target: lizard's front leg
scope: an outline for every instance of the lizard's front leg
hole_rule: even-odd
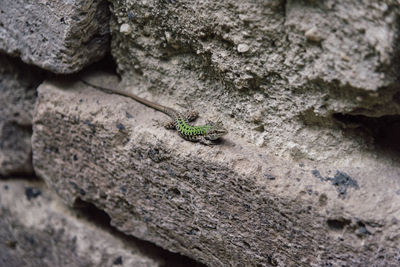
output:
[[[187,102],[185,105],[177,103],[177,105],[178,105],[183,108],[184,111],[179,112],[182,118],[183,118],[189,122],[193,121],[198,118],[199,114],[193,107],[191,103]]]
[[[212,141],[207,139],[203,136],[200,136],[198,140],[198,141],[202,144],[206,145],[211,146],[216,144]]]
[[[197,111],[193,110],[189,111],[185,111],[187,112],[183,113],[183,117],[189,122],[196,120],[198,118],[199,114]]]

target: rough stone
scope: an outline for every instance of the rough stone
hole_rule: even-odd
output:
[[[239,44],[237,47],[237,49],[239,53],[244,53],[248,51],[249,50],[249,46],[245,44]]]
[[[12,180],[0,180],[0,266],[74,266],[78,267],[91,266],[161,266],[163,262],[142,253],[137,245],[132,242],[128,243],[112,234],[82,218],[77,212],[66,207],[57,196],[46,188],[42,182],[31,182],[14,179]],[[37,193],[31,196],[28,190],[33,190]]]
[[[242,266],[269,265],[292,266],[301,264],[323,266],[355,265],[374,266],[397,265],[399,257],[400,227],[398,227],[400,198],[398,191],[400,187],[400,158],[380,151],[360,157],[345,155],[341,160],[313,161],[304,158],[295,160],[274,155],[273,150],[255,146],[234,133],[229,133],[220,145],[211,147],[182,140],[177,134],[154,125],[154,120],[159,120],[165,116],[125,97],[107,94],[78,82],[47,81],[40,86],[34,119],[33,156],[35,172],[71,206],[78,199],[92,203],[110,216],[111,224],[123,232],[155,243],[165,248],[194,258],[211,266]],[[105,75],[86,77],[91,83],[111,87],[123,86],[115,83],[116,77],[107,79]],[[163,98],[161,104],[168,102],[168,98]],[[133,91],[136,87],[124,88]],[[156,98],[144,95],[150,100]]]
[[[368,126],[372,124],[382,125],[391,115],[392,124],[400,120],[399,57],[399,19],[400,5],[394,0],[340,1],[336,0],[320,1],[236,1],[232,0],[216,1],[125,1],[113,0],[112,36],[112,53],[117,63],[125,86],[133,87],[138,92],[150,91],[154,96],[164,96],[170,104],[181,100],[195,103],[196,108],[203,109],[221,118],[232,131],[245,137],[248,141],[285,157],[304,158],[315,160],[339,160],[358,149],[368,149],[374,146],[374,140],[381,129]],[[132,30],[129,34],[120,32],[121,25],[129,25]],[[244,43],[250,49],[245,53],[240,53]],[[260,94],[264,97],[264,101],[257,101]],[[374,123],[363,123],[375,119]]]
[[[310,41],[319,42],[323,39],[322,38],[318,32],[319,31],[315,28],[312,28],[310,29],[305,32],[305,37]]]
[[[0,54],[0,175],[6,176],[14,173],[25,174],[31,174],[33,170],[31,162],[31,151],[32,117],[36,95],[36,87],[43,81],[44,77],[43,72],[33,67],[23,64],[19,61]]]
[[[71,73],[79,71],[85,66],[101,59],[109,50],[109,13],[107,1],[79,0],[66,1],[62,0],[48,1],[18,0],[2,0],[0,7],[0,50],[14,56],[19,56],[26,63],[33,64],[56,73]]]

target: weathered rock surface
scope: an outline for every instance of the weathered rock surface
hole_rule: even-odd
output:
[[[113,35],[112,52],[116,60],[125,85],[134,87],[140,92],[151,90],[153,94],[169,98],[169,104],[187,99],[197,107],[219,116],[235,132],[242,135],[249,141],[281,155],[316,160],[337,160],[359,149],[368,149],[374,146],[373,139],[389,132],[379,126],[383,124],[394,124],[400,120],[399,57],[399,2],[394,0],[378,1],[373,0],[357,1],[235,1],[231,0],[217,1],[125,1],[113,0],[113,17],[111,30]]]
[[[313,265],[386,266],[399,264],[400,220],[400,159],[376,150],[375,155],[365,154],[344,155],[341,160],[319,161],[285,159],[275,156],[273,150],[257,147],[231,132],[219,146],[210,147],[184,141],[175,133],[153,125],[164,116],[125,97],[109,94],[87,87],[81,82],[60,82],[46,82],[40,86],[34,121],[33,148],[34,169],[71,206],[78,198],[94,204],[110,216],[112,225],[127,234],[153,242],[167,249],[187,255],[211,266],[223,266],[277,265],[284,266]],[[103,74],[101,78],[85,77],[93,83],[116,87],[115,76],[107,80]]]
[[[163,262],[143,254],[134,243],[129,244],[85,220],[78,217],[76,212],[66,207],[57,196],[46,188],[42,182],[30,182],[12,179],[14,180],[0,180],[0,266],[72,266],[76,267],[87,266],[160,266]]]
[[[109,13],[107,1],[79,0],[66,1],[62,0],[50,1],[16,0],[3,0],[0,4],[0,50],[12,55],[21,57],[26,63],[33,64],[56,73],[72,73],[80,70],[89,64],[99,60],[109,51]]]
[[[30,67],[14,59],[0,55],[0,175],[6,176],[14,173],[25,174],[32,174],[31,151],[32,117],[36,96],[36,87],[43,81],[44,77],[41,71],[33,67]]]

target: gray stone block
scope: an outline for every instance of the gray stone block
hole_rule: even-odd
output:
[[[43,81],[44,77],[43,72],[34,67],[28,66],[15,59],[0,55],[0,175],[6,176],[14,173],[25,174],[30,174],[33,172],[31,160],[31,151],[32,117],[36,97],[36,87]]]
[[[256,147],[234,133],[230,133],[220,145],[211,147],[182,140],[177,134],[154,125],[154,120],[160,120],[166,116],[125,97],[107,94],[86,86],[81,82],[67,83],[54,81],[44,83],[40,86],[34,121],[33,148],[34,169],[65,201],[71,205],[79,198],[92,203],[111,216],[111,224],[123,232],[155,243],[165,248],[194,258],[211,266],[251,266],[346,265],[381,266],[398,264],[400,233],[399,221],[400,189],[400,162],[382,153],[349,154],[339,160],[324,161],[296,160],[275,156],[273,150]],[[115,78],[87,77],[92,83],[116,87]]]
[[[89,64],[99,60],[109,51],[109,13],[107,1],[80,0],[66,1],[61,0],[53,1],[11,0],[3,0],[0,4],[0,50],[14,56],[19,56],[26,63],[33,64],[56,73],[72,73],[80,70]]]
[[[79,214],[65,206],[57,196],[44,186],[43,182],[31,182],[14,179],[0,181],[0,266],[72,266],[76,267],[91,266],[147,266],[160,266],[164,263],[161,260],[142,253],[140,248],[133,242],[129,243],[120,238],[82,218]]]

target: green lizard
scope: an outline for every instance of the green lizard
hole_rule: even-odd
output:
[[[216,143],[214,142],[229,132],[225,129],[220,121],[217,122],[207,121],[206,125],[196,126],[189,124],[189,122],[195,120],[198,116],[198,112],[194,111],[184,112],[180,112],[171,108],[152,102],[125,91],[117,89],[112,89],[92,84],[82,79],[81,80],[82,82],[90,86],[101,90],[107,92],[117,94],[131,98],[147,106],[164,113],[172,119],[163,126],[168,129],[176,129],[181,137],[189,141],[195,142],[199,142],[206,145],[212,145]]]

